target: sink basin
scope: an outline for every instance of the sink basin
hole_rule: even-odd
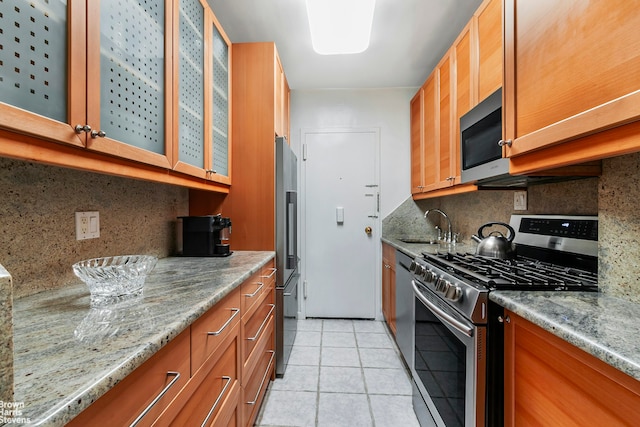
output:
[[[437,244],[438,242],[433,240],[417,238],[402,238],[404,239],[399,239],[400,241],[405,243],[420,244]]]

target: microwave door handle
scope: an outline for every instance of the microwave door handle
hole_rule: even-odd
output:
[[[445,312],[422,295],[421,291],[418,289],[416,284],[414,280],[412,280],[412,285],[414,292],[415,296],[437,317],[441,320],[450,325],[460,332],[469,337],[473,337],[473,328],[468,327],[468,326],[454,318],[452,316]]]

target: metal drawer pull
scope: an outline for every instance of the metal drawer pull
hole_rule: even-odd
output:
[[[232,382],[232,378],[228,376],[223,376],[220,378],[227,381],[225,385],[217,398],[214,403],[206,417],[202,423],[201,426],[202,427],[206,426],[208,423],[210,418],[217,407],[220,401],[225,394],[227,389],[231,383]]]
[[[256,289],[254,293],[250,294],[244,294],[244,296],[248,298],[252,298],[256,296],[260,291],[263,288],[264,284],[263,282],[257,282],[260,286]]]
[[[155,398],[142,412],[130,425],[130,427],[136,426],[147,414],[158,402],[166,393],[176,382],[180,377],[180,372],[172,371],[167,372],[167,376],[174,376],[174,377]]]
[[[271,274],[267,276],[260,276],[260,277],[265,279],[269,279],[277,272],[277,268],[270,268],[270,270],[272,270]]]
[[[250,338],[246,338],[246,340],[253,341],[255,341],[260,335],[269,318],[273,312],[275,308],[275,304],[271,304],[269,305],[271,308],[269,312],[262,323],[255,336]]]
[[[266,370],[262,380],[259,388],[255,397],[253,401],[246,402],[246,404],[251,405],[255,405],[257,401],[261,391],[264,385],[264,383],[272,365],[275,355],[275,351],[271,350],[267,351],[272,354],[271,355],[271,356],[269,364]]]
[[[211,332],[206,333],[210,336],[216,336],[221,334],[224,330],[232,321],[240,311],[241,310],[237,308],[233,308],[230,310],[234,312],[233,313],[231,317],[226,321],[218,331],[212,332]]]

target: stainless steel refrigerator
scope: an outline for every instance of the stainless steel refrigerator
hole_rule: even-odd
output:
[[[276,278],[276,374],[279,378],[284,375],[291,352],[297,329],[298,297],[299,264],[298,249],[298,224],[297,159],[284,137],[277,137],[275,141],[276,149],[276,260],[277,273]]]

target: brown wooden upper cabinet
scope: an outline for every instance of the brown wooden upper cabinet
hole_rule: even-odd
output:
[[[502,0],[485,0],[448,51],[411,101],[411,156],[412,162],[411,185],[414,198],[428,197],[459,192],[474,191],[476,187],[469,184],[460,186],[460,117],[496,90],[502,86],[503,67],[502,30]]]
[[[0,128],[42,140],[48,140],[86,148],[92,151],[229,184],[228,148],[230,73],[229,41],[207,4],[197,0],[156,0],[140,3],[125,0],[96,2],[82,1],[49,3],[45,8],[40,2],[9,8],[0,17],[0,26],[6,30],[0,34],[0,43],[3,47],[2,75],[11,77],[0,79]],[[65,166],[84,168],[82,155],[72,160],[62,160],[55,163],[76,162]],[[30,157],[29,160],[48,160]],[[226,164],[218,167],[216,161]],[[216,166],[221,172],[215,175]]]
[[[236,84],[232,94],[233,116],[233,191],[225,199],[222,209],[225,215],[232,217],[235,225],[231,245],[234,250],[273,250],[275,246],[275,142],[275,135],[288,135],[288,98],[286,77],[281,66],[277,50],[274,42],[257,42],[253,43],[234,43],[232,47],[233,55],[233,80]],[[193,197],[189,200],[194,204],[200,201]]]
[[[423,127],[424,89],[422,86],[414,96],[410,103],[410,112],[411,164],[411,193],[416,194],[421,193],[424,187],[423,175],[424,173],[423,150],[424,136]]]
[[[513,142],[505,151],[511,159],[511,173],[521,173],[586,161],[640,150],[640,122],[640,17],[636,3],[622,0],[587,2],[578,0],[552,1],[505,0],[505,54],[506,64],[505,85],[505,137]]]
[[[290,90],[279,56],[276,57],[275,84],[275,130],[276,136],[286,136],[289,143],[289,117],[290,113],[289,108],[289,104]]]

